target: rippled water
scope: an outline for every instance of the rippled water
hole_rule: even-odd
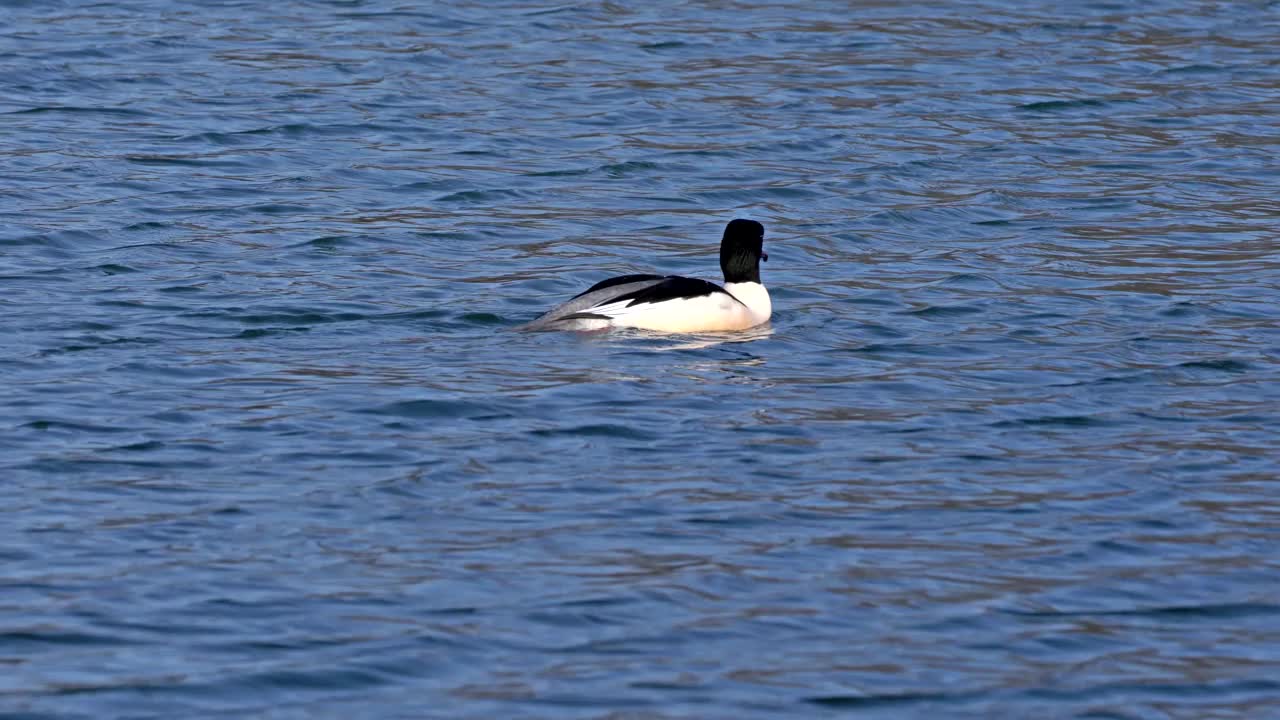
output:
[[[1280,510],[1276,448],[1280,440],[1280,185],[1277,66],[1280,2],[914,3],[400,3],[384,0],[185,3],[0,2],[0,503],[0,714],[7,718],[342,717],[537,718],[1280,718]],[[734,336],[520,334],[510,328],[609,274],[657,271],[716,277],[719,230],[733,216],[766,223],[772,326]]]

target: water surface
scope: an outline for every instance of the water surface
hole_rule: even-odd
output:
[[[919,3],[776,2],[407,4],[381,0],[183,3],[0,2],[0,560],[0,716],[12,718],[332,717],[545,718],[1280,718],[1280,520],[1275,449],[1280,442],[1280,262],[1275,70],[1280,8],[1275,2]],[[510,328],[610,274],[661,271],[714,278],[719,230],[734,216],[765,223],[775,318],[765,329],[729,336],[520,334]]]

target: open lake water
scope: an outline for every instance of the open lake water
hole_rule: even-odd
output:
[[[0,23],[0,718],[733,718],[1280,718],[1280,3],[1274,2],[515,2],[371,0],[251,2],[2,1]],[[775,317],[766,328],[718,337],[512,332],[516,325],[610,274],[657,271],[720,279],[716,253],[723,224],[737,216],[764,222]]]

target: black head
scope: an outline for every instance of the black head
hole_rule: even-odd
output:
[[[760,283],[759,264],[761,260],[767,261],[768,257],[763,251],[763,242],[764,228],[759,222],[743,219],[735,219],[728,224],[724,232],[720,254],[720,262],[726,283],[753,282]]]

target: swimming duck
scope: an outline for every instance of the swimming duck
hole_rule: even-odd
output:
[[[771,299],[760,278],[759,263],[769,258],[762,250],[764,229],[759,222],[736,218],[726,225],[720,248],[720,264],[724,278],[723,285],[688,277],[638,274],[615,277],[597,283],[571,299],[555,307],[521,328],[528,330],[567,330],[588,331],[615,328],[633,328],[672,333],[692,333],[742,330],[766,323],[771,317]]]

